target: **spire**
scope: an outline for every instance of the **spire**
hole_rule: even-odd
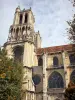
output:
[[[30,9],[31,11],[31,6]]]
[[[38,35],[40,35],[39,29],[38,31]]]
[[[19,4],[17,8],[20,9],[20,8]]]
[[[20,12],[20,7],[19,5],[16,9],[17,12]]]

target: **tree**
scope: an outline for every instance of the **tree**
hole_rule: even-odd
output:
[[[67,22],[70,27],[68,30],[69,35],[69,39],[74,43],[75,43],[75,16],[74,14],[73,19],[72,21],[67,21]]]
[[[16,63],[13,59],[9,59],[7,56],[7,51],[6,53],[5,49],[2,49],[2,51],[0,47],[0,100],[20,100],[21,96],[21,92],[22,80],[22,76],[23,78],[22,74],[23,76],[22,69],[22,64],[16,61]]]
[[[70,82],[68,86],[68,88],[66,88],[64,95],[65,96],[65,100],[75,100],[75,83],[71,82]]]
[[[73,20],[67,21],[67,22],[70,27],[68,30],[69,35],[69,39],[74,43],[75,43],[75,15],[74,13]],[[75,6],[75,0],[69,0],[73,5],[74,8]]]

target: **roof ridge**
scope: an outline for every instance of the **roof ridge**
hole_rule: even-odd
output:
[[[45,52],[45,53],[48,52],[48,53],[53,52],[63,51],[66,50],[67,51],[68,50],[72,51],[72,46],[74,46],[75,44],[69,44],[65,45],[55,46],[43,48],[38,48],[37,50],[37,54],[41,54]]]
[[[75,44],[67,44],[65,45],[53,46],[42,48],[37,48],[40,49],[45,49],[49,48],[58,47],[69,46],[75,45]]]

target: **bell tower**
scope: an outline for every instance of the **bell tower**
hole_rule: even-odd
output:
[[[21,25],[25,24],[26,25],[30,25],[34,30],[34,23],[35,21],[34,16],[31,10],[31,6],[30,9],[24,10],[26,9],[21,10],[19,6],[18,6],[15,11],[15,13],[13,25],[19,25],[17,24]]]
[[[14,41],[12,42],[23,41],[27,41],[25,40],[30,39],[28,40],[34,42],[34,32],[35,34],[34,29],[34,24],[35,20],[33,14],[31,10],[31,8],[27,10],[23,9],[22,11],[19,6],[18,6],[15,11],[14,20],[12,25],[10,26],[9,33],[8,41]]]
[[[8,56],[18,60],[18,58],[20,62],[20,60],[22,61],[24,66],[28,66],[29,67],[34,66],[34,56],[33,56],[35,52],[33,51],[37,48],[37,44],[38,44],[37,42],[38,38],[37,40],[37,35],[34,30],[34,23],[35,21],[33,13],[31,9],[32,8],[25,10],[26,9],[21,10],[19,6],[18,6],[15,11],[13,24],[11,25],[9,29],[9,33],[7,41],[5,44],[6,50],[7,48]]]
[[[34,23],[35,21],[33,13],[31,9],[32,8],[25,10],[26,9],[21,10],[19,6],[18,6],[15,11],[13,23],[10,27],[9,29],[9,33],[7,41],[4,45],[4,47],[5,47],[7,51],[7,56],[10,58],[14,58],[12,59],[18,60],[18,61],[23,63],[24,69],[23,83],[22,87],[23,91],[27,90],[29,91],[33,90],[31,91],[35,91],[34,85],[32,79],[32,67],[37,66],[38,64],[36,53],[36,49],[41,47],[41,39],[39,31],[37,32],[34,31]],[[27,99],[23,98],[25,99],[23,100],[29,100]]]
[[[22,61],[24,66],[29,66],[27,67],[35,66],[34,58],[35,58],[34,56],[35,52],[34,52],[36,49],[41,47],[41,39],[39,31],[37,32],[34,31],[34,23],[35,21],[33,13],[31,9],[32,8],[25,10],[26,9],[21,10],[19,6],[18,6],[15,11],[13,24],[11,25],[9,29],[9,33],[7,41],[5,44],[6,50],[7,48],[8,55],[10,58],[14,58],[18,60],[18,58],[20,62],[20,60]]]
[[[10,27],[9,29],[9,33],[7,41],[4,45],[4,46],[7,51],[7,55],[9,58],[13,58],[16,62],[18,59],[18,61],[23,63],[23,69],[24,73],[23,78],[22,90],[24,91],[24,95],[22,100],[30,100],[29,97],[29,96],[24,97],[25,95],[29,95],[25,93],[30,93],[32,96],[34,98],[34,94],[32,95],[31,93],[34,93],[35,90],[35,88],[34,84],[32,80],[32,67],[37,66],[38,66],[38,61],[36,53],[36,49],[39,48],[41,48],[41,39],[39,31],[37,32],[34,31],[34,23],[35,21],[33,13],[31,9],[30,7],[30,9],[26,9],[25,11],[25,9],[21,10],[19,6],[18,6],[15,11],[13,23]],[[32,99],[34,100],[36,99],[34,99]]]

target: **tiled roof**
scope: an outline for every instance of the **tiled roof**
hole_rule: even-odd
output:
[[[71,44],[67,45],[55,46],[52,47],[42,48],[37,49],[36,53],[37,51],[37,55],[40,55],[44,53],[51,53],[64,51],[72,51],[73,47],[75,47],[75,44]]]

